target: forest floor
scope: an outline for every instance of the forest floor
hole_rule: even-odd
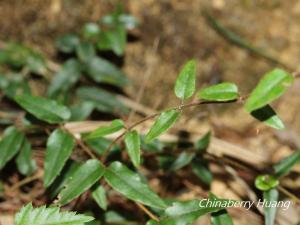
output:
[[[203,15],[203,10],[207,10],[227,28],[231,30],[255,46],[270,54],[286,64],[291,68],[290,72],[300,71],[300,1],[296,0],[283,1],[275,0],[166,0],[129,0],[123,1],[127,11],[134,15],[139,21],[141,25],[133,32],[139,39],[128,44],[123,68],[133,82],[132,86],[126,89],[126,93],[134,99],[136,91],[140,89],[142,83],[146,83],[140,103],[154,109],[161,109],[178,104],[173,92],[173,85],[181,66],[190,58],[195,58],[198,63],[198,88],[206,85],[224,81],[229,81],[237,83],[243,94],[247,94],[255,85],[263,74],[274,68],[274,65],[261,57],[253,55],[245,49],[233,45],[226,40],[211,27]],[[63,1],[59,0],[0,0],[0,41],[18,41],[23,42],[38,49],[45,55],[55,61],[56,57],[53,43],[58,36],[70,32],[78,32],[84,23],[91,21],[96,21],[102,16],[112,11],[114,1],[102,0],[79,1],[73,0]],[[215,137],[243,147],[264,157],[267,164],[277,161],[300,145],[300,116],[299,112],[300,104],[300,84],[299,79],[286,95],[275,103],[275,108],[287,127],[287,131],[276,132],[256,122],[239,107],[213,108],[207,106],[205,114],[202,110],[191,110],[190,115],[196,116],[198,122],[190,121],[188,128],[192,131],[212,129]],[[238,195],[231,184],[217,177],[212,186],[212,191],[223,197],[234,197],[243,198],[248,195],[247,190],[238,190]],[[300,207],[294,205],[277,224],[284,225],[292,225],[300,220]],[[250,218],[254,224],[262,224],[262,218],[254,213],[249,211],[246,217],[240,218],[240,212],[233,211],[233,217],[237,225],[248,224]],[[298,175],[293,179],[286,179],[286,183],[295,194],[299,195],[300,179]],[[296,166],[295,170],[299,176],[300,168]],[[205,218],[198,224],[206,224]]]

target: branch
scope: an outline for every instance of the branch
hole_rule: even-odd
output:
[[[101,160],[103,163],[107,155],[111,149],[126,133],[128,131],[145,122],[158,116],[164,111],[167,111],[165,110],[162,111],[158,112],[148,116],[145,118],[138,121],[127,127],[127,129],[114,139],[108,147],[109,148],[105,149],[102,155]],[[185,109],[188,108],[196,106],[214,104],[221,104],[236,103],[244,100],[245,98],[246,97],[241,97],[236,99],[227,101],[205,101],[207,100],[202,101],[194,102],[173,107],[166,110],[178,110],[180,111]]]

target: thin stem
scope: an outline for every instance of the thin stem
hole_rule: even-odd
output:
[[[162,111],[160,112],[158,112],[144,118],[138,121],[127,127],[127,129],[114,139],[111,143],[104,151],[102,155],[101,159],[104,163],[104,161],[107,155],[110,151],[113,146],[125,135],[127,131],[132,129],[141,124],[147,121],[156,117],[162,113]],[[186,108],[203,105],[210,104],[222,104],[233,103],[238,102],[244,100],[244,97],[240,97],[240,98],[232,100],[224,101],[201,101],[189,103],[170,108],[169,110],[180,110],[180,111]]]
[[[134,203],[147,214],[151,219],[156,221],[159,222],[159,218],[156,216],[151,212],[143,205],[137,202]]]
[[[286,189],[283,187],[279,185],[278,188],[278,190],[292,199],[295,203],[300,204],[300,200],[297,196],[290,192]]]
[[[93,151],[89,149],[89,147],[84,144],[80,138],[78,138],[64,127],[62,124],[60,127],[69,134],[76,140],[77,145],[79,145],[83,151],[93,159],[97,159],[97,156],[92,152]]]
[[[30,183],[35,180],[39,179],[43,176],[43,172],[39,171],[39,172],[29,177],[27,177],[17,183],[10,188],[9,191],[13,191],[18,188],[29,183]]]

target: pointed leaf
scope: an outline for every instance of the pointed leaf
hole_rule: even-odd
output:
[[[276,115],[276,112],[272,109],[270,105],[267,105],[263,107],[255,110],[251,112],[251,115],[258,120],[273,128],[280,130],[284,129],[285,127],[283,123],[280,118]]]
[[[104,175],[105,179],[110,186],[114,189],[130,199],[141,203],[154,208],[164,209],[166,206],[164,202],[149,188],[147,184],[143,182],[139,176],[130,170],[120,162],[113,162],[106,170]]]
[[[140,139],[139,135],[135,129],[134,131],[130,131],[126,133],[124,142],[125,140],[126,149],[130,158],[133,163],[135,167],[139,167],[140,163],[140,145],[141,147]]]
[[[15,101],[23,108],[28,112],[30,113],[39,119],[45,121],[49,123],[59,123],[65,121],[69,119],[71,114],[68,108],[64,106],[57,103],[56,101],[41,97],[29,95],[27,94],[22,94],[24,95],[19,95],[15,97]]]
[[[93,198],[97,203],[101,209],[105,210],[107,209],[107,205],[106,192],[104,188],[100,185],[98,185],[98,187],[92,192],[92,196]]]
[[[199,91],[199,95],[198,93],[199,98],[206,100],[217,101],[228,101],[237,99],[239,95],[237,86],[235,84],[231,83],[221,83],[216,85],[205,88]]]
[[[113,85],[119,86],[121,87],[126,85],[129,84],[129,81],[124,73],[118,69],[115,65],[108,61],[104,59],[97,57],[95,57],[91,59],[91,60],[87,62],[86,69],[87,75],[91,77],[95,82],[112,84]]]
[[[92,59],[96,54],[96,52],[93,44],[88,42],[82,42],[84,43],[80,43],[77,47],[76,45],[76,53],[78,58],[81,62],[85,62],[85,63]]]
[[[73,34],[67,34],[57,39],[55,44],[56,46],[61,52],[66,53],[70,53],[74,52],[77,45],[79,45],[80,41],[79,37]]]
[[[14,127],[9,127],[11,128],[6,129],[6,131],[0,142],[0,170],[5,166],[7,162],[13,158],[18,152],[21,149],[24,138],[24,134],[19,131]]]
[[[59,94],[60,93],[65,93],[77,82],[80,77],[81,73],[81,66],[79,62],[74,59],[70,59],[66,61],[55,75],[48,88],[47,93],[49,97],[53,97]]]
[[[211,136],[211,132],[210,131],[208,132],[195,143],[195,149],[200,152],[201,152],[205,151],[208,147],[210,143]]]
[[[180,169],[184,167],[190,163],[193,159],[195,157],[195,153],[192,153],[182,152],[179,156],[173,163],[170,168],[170,170],[171,170],[175,171]]]
[[[92,40],[97,40],[101,32],[101,30],[98,24],[96,23],[90,22],[85,24],[82,30],[82,34],[85,39]]]
[[[15,219],[14,225],[83,225],[88,222],[93,220],[95,218],[88,216],[87,216],[80,214],[76,214],[76,212],[60,212],[58,207],[55,207],[47,208],[44,206],[37,208],[33,208],[31,203],[30,203],[25,206],[16,214]]]
[[[265,219],[265,225],[273,225],[275,224],[275,220],[277,208],[275,207],[264,207]],[[264,200],[266,200],[268,202],[277,202],[279,197],[278,191],[274,188],[267,191],[264,191],[263,196]]]
[[[53,182],[55,178],[59,175],[63,168],[67,160],[71,155],[73,149],[75,145],[75,141],[71,135],[61,129],[55,129],[51,134],[48,139],[47,143],[45,160],[44,179],[44,185],[45,187],[49,187]]]
[[[146,142],[150,142],[151,141],[160,135],[174,125],[178,118],[179,118],[180,114],[178,111],[172,109],[172,110],[165,111],[160,114],[160,115],[156,120],[154,124],[149,131],[146,136]]]
[[[254,90],[252,92],[247,100],[245,105],[245,109],[249,112],[251,112],[264,106],[270,103],[282,95],[286,90],[292,83],[294,79],[293,80],[293,76],[283,70],[279,69],[275,69],[265,75],[261,80]]]
[[[88,134],[83,136],[84,140],[98,139],[97,138],[114,133],[124,128],[124,122],[122,120],[118,119],[114,120],[113,120],[110,125],[106,126],[104,126],[100,127]]]
[[[87,87],[84,86],[77,89],[76,93],[79,98],[84,101],[93,103],[96,109],[103,112],[114,113],[122,112],[127,114],[128,110],[121,101],[118,100],[114,95],[107,91],[99,88],[95,88]]]
[[[52,199],[55,198],[61,190],[65,187],[67,183],[71,181],[74,175],[77,170],[82,164],[78,162],[71,160],[69,160],[66,164],[61,173],[60,176],[58,176],[52,184],[48,189],[48,190],[50,194],[49,196],[51,200]]]
[[[33,173],[36,168],[36,163],[32,158],[32,151],[30,142],[26,139],[24,139],[24,141],[19,153],[16,159],[17,166],[20,173],[27,176]]]
[[[300,150],[298,150],[294,152],[294,153],[287,157],[283,159],[274,165],[273,167],[275,171],[275,175],[278,177],[283,176],[289,173],[293,166],[298,163],[300,162]]]
[[[104,168],[100,161],[95,159],[92,159],[87,161],[77,169],[72,178],[73,179],[68,182],[67,183],[65,189],[62,190],[59,195],[60,197],[59,204],[64,205],[68,203],[80,195],[87,190],[101,178],[104,173]]]
[[[192,165],[192,170],[195,175],[203,182],[207,185],[210,186],[213,178],[213,176],[210,170],[209,169],[207,162],[206,162],[202,160],[194,160],[191,165]]]
[[[187,62],[181,71],[176,81],[175,88],[174,90],[177,97],[181,99],[187,99],[191,97],[194,93],[195,91],[196,79],[196,62],[195,60],[191,60]]]

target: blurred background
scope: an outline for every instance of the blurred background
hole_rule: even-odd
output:
[[[275,67],[282,67],[293,73],[300,69],[300,1],[296,0],[281,1],[277,0],[137,0],[120,1],[98,0],[79,1],[73,0],[0,0],[0,45],[12,41],[21,42],[36,49],[46,57],[55,62],[61,62],[54,45],[55,40],[63,34],[80,32],[83,25],[88,22],[96,22],[103,16],[113,11],[117,3],[122,3],[126,12],[134,16],[140,22],[137,27],[129,31],[127,44],[124,56],[115,60],[133,83],[123,91],[128,97],[151,109],[156,110],[176,105],[178,101],[173,93],[173,85],[182,65],[189,59],[194,58],[198,61],[197,88],[225,81],[238,83],[242,94],[248,94],[264,74]],[[248,158],[257,157],[257,163],[251,165],[258,168],[276,162],[283,157],[288,155],[296,148],[300,148],[300,97],[300,83],[297,79],[289,91],[273,106],[288,128],[286,131],[275,131],[255,121],[239,106],[216,106],[190,110],[176,128],[184,127],[188,132],[201,133],[211,129],[216,137],[232,145],[225,147],[229,152],[233,146],[238,146],[250,154]],[[249,190],[231,181],[216,176],[211,187],[212,192],[221,197],[247,199]],[[239,46],[226,38],[223,33],[214,28],[205,13],[208,13],[225,28],[233,32],[263,53],[255,54],[247,48]],[[259,212],[239,209],[231,212],[236,224],[263,224],[263,220]],[[300,219],[299,207],[293,204],[288,211],[279,212],[278,225],[295,225]],[[285,185],[298,196],[300,188],[300,166],[294,168],[294,176],[285,179]],[[45,86],[33,77],[31,83],[36,93],[44,93]],[[196,190],[182,194],[182,199],[188,199],[192,196],[198,196],[197,191],[203,192],[202,187],[194,187]],[[0,221],[10,220],[11,216],[7,210],[4,215],[0,210]],[[282,63],[277,64],[265,58],[263,52]],[[239,174],[250,181],[253,175]],[[208,224],[208,220],[204,218],[198,224]],[[142,87],[142,94],[138,100],[137,93]],[[3,225],[9,225],[9,222],[2,222]],[[241,163],[246,156],[241,156]],[[218,174],[218,168],[214,169]],[[232,153],[237,155],[242,153]]]

